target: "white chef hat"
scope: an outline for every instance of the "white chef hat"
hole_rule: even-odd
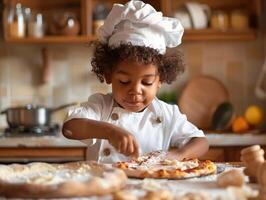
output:
[[[132,45],[149,47],[158,50],[158,53],[165,54],[166,50],[166,47],[174,47],[178,46],[181,42],[181,40],[184,30],[179,20],[174,18],[163,17],[161,12],[157,12],[151,5],[143,3],[142,1],[134,0],[130,0],[126,5],[118,4],[114,4],[112,9],[106,19],[104,24],[98,30],[98,36],[100,41],[106,43],[111,47],[117,47],[123,44],[130,42]]]

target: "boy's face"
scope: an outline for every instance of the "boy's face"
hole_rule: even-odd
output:
[[[151,103],[161,85],[158,72],[158,67],[152,64],[145,65],[134,61],[122,61],[115,67],[110,78],[110,82],[112,85],[112,90],[113,96],[117,103],[125,109],[132,112],[140,112]]]

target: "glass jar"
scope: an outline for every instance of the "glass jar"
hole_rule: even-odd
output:
[[[96,36],[98,28],[103,25],[105,20],[107,16],[109,11],[108,10],[107,6],[102,2],[98,3],[100,4],[97,4],[93,12],[93,34],[95,34]]]
[[[211,28],[221,30],[227,30],[229,27],[229,16],[226,12],[221,10],[216,10],[218,11],[214,11],[211,16],[210,24]]]
[[[230,20],[231,26],[233,29],[240,30],[244,30],[249,28],[249,20],[248,13],[244,10],[234,10],[231,12],[231,16]]]
[[[11,6],[7,4],[4,8],[3,13],[3,21],[4,33],[4,37],[7,38],[9,34],[9,19],[12,12],[14,12],[12,7]]]
[[[80,32],[80,22],[78,18],[75,13],[66,11],[67,12],[58,12],[53,15],[53,18],[49,28],[52,35],[63,35],[74,36],[79,34]]]
[[[10,9],[10,11],[8,17],[8,32],[10,37],[17,38],[21,38],[25,37],[26,33],[26,25],[25,18],[23,14],[22,5],[19,3],[17,3],[15,9]]]
[[[45,32],[45,28],[43,16],[41,13],[33,13],[30,18],[28,25],[28,36],[31,37],[39,38],[44,36]]]

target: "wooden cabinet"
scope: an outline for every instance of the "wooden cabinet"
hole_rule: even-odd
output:
[[[63,162],[76,161],[85,160],[86,158],[86,148],[84,147],[1,147],[0,150],[0,163],[24,162],[42,161],[49,162]]]
[[[104,2],[109,9],[110,9],[114,2],[124,3],[128,2],[125,0],[117,0],[119,1],[112,0],[108,1],[92,0],[48,0],[44,1],[38,0],[4,0],[4,6],[6,9],[12,6],[14,7],[16,3],[20,2],[23,6],[31,8],[32,11],[37,11],[43,13],[46,19],[48,26],[51,22],[51,19],[54,14],[63,10],[66,11],[70,11],[76,14],[80,24],[80,34],[73,36],[45,35],[43,38],[31,38],[27,37],[21,38],[13,38],[9,36],[7,29],[7,24],[4,20],[4,32],[6,42],[15,43],[38,43],[42,44],[51,43],[85,43],[97,39],[93,34],[93,18],[92,14],[95,7],[99,2]],[[250,40],[255,39],[258,28],[258,20],[261,13],[261,0],[233,0],[235,1],[227,0],[223,1],[217,0],[198,0],[198,2],[210,5],[211,10],[216,9],[223,9],[228,10],[239,9],[239,8],[248,10],[251,23],[250,29],[243,31],[228,30],[224,31],[219,31],[210,29],[194,30],[189,30],[185,31],[184,38],[185,41],[215,40]],[[189,0],[150,0],[145,2],[149,3],[157,9],[162,11],[164,15],[172,17],[175,11]],[[3,18],[5,21],[6,17]]]

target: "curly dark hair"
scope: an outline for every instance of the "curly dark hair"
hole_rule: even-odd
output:
[[[158,53],[158,51],[152,48],[140,46],[135,46],[129,43],[127,44],[122,44],[116,48],[109,47],[108,44],[104,44],[100,42],[94,42],[95,49],[93,57],[91,63],[92,67],[92,71],[96,74],[98,79],[103,83],[105,79],[105,75],[110,74],[113,68],[120,62],[126,60],[132,60],[137,62],[141,62],[143,64],[153,64],[158,66],[158,70],[160,75],[160,80],[163,84],[165,82],[169,84],[176,80],[177,75],[178,75],[184,71],[184,66],[182,53],[178,52],[174,55],[166,55],[168,54],[163,55]]]

